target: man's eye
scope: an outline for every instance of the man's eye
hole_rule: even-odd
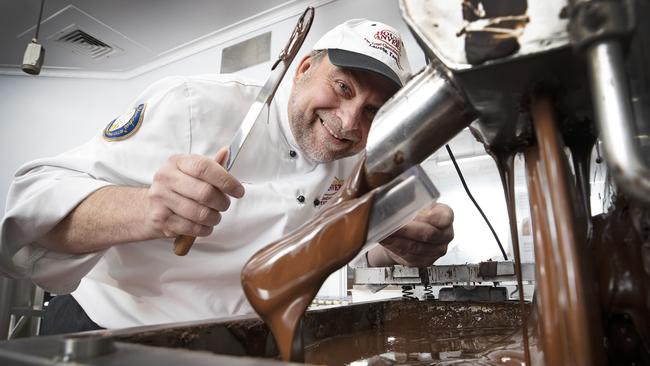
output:
[[[348,86],[344,83],[340,81],[336,81],[337,85],[340,91],[346,94],[349,94],[350,90]]]

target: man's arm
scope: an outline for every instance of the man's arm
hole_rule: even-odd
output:
[[[152,232],[148,232],[145,223],[145,213],[146,188],[140,188],[109,186],[95,191],[84,200],[49,232],[45,236],[39,243],[43,247],[53,251],[77,254],[96,252],[117,244],[152,239],[158,237]]]
[[[228,209],[230,203],[229,196],[239,198],[243,196],[244,186],[220,166],[227,153],[227,149],[221,149],[213,159],[197,155],[176,155],[169,158],[166,165],[155,174],[150,188],[139,188],[110,186],[99,189],[85,199],[48,233],[38,243],[47,249],[60,252],[76,254],[95,252],[119,244],[180,235],[201,236],[208,236],[220,220],[222,212]]]
[[[383,267],[398,264],[413,267],[424,267],[429,266],[446,253],[448,244],[453,238],[453,212],[449,206],[442,204],[435,204],[434,206],[419,213],[414,220],[406,225],[384,240],[368,252],[368,264],[372,267]]]

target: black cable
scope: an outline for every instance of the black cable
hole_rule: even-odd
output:
[[[40,27],[43,11],[44,5],[44,1],[46,0],[41,0],[41,4],[39,14],[38,21],[36,29],[35,39],[39,39],[38,38]]]
[[[469,189],[462,174],[453,154],[453,153],[448,144],[445,145],[446,149],[455,168],[463,186],[467,194],[485,221],[493,235],[500,249],[505,261],[509,260],[506,253],[496,233],[488,219],[474,198]]]

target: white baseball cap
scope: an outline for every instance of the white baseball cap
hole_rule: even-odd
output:
[[[378,73],[388,78],[400,86],[403,86],[410,75],[411,71],[403,42],[399,33],[393,28],[383,23],[364,19],[351,19],[337,26],[328,32],[315,43],[314,50],[327,50],[330,62],[338,67],[361,69]]]

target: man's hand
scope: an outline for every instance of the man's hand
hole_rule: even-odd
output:
[[[413,267],[424,267],[429,266],[446,253],[448,244],[453,238],[453,212],[450,207],[444,204],[435,204],[430,208],[420,211],[414,220],[407,224],[380,243],[381,245],[374,248],[368,253],[368,259],[370,266],[387,266],[397,264]]]
[[[221,217],[220,213],[228,209],[230,202],[229,196],[240,198],[244,193],[244,187],[220,166],[220,162],[226,159],[227,149],[224,148],[217,153],[214,160],[198,155],[177,155],[169,158],[166,165],[156,173],[150,188],[141,188],[118,186],[107,186],[99,189],[88,196],[51,230],[38,240],[39,245],[50,250],[64,253],[79,254],[95,252],[120,244],[180,235],[203,236],[209,235]]]
[[[241,183],[226,171],[221,165],[226,158],[228,152],[227,148],[222,148],[216,155],[214,159],[198,155],[175,155],[169,158],[166,165],[159,170],[154,176],[152,185],[147,192],[146,214],[145,225],[154,235],[170,237],[185,235],[197,237],[209,235],[221,219],[221,213],[229,209],[230,197],[241,198],[244,194],[244,188]]]

